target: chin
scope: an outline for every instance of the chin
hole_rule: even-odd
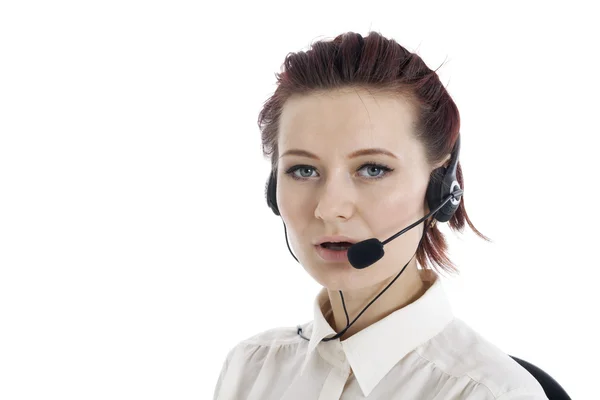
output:
[[[330,290],[354,290],[368,285],[367,274],[367,270],[360,270],[356,269],[349,263],[326,263],[321,261],[312,263],[306,270],[316,282]]]

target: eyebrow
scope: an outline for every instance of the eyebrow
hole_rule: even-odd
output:
[[[349,159],[355,158],[360,156],[371,155],[386,155],[397,159],[398,157],[389,151],[381,148],[368,148],[366,149],[362,149],[355,151],[348,155]],[[305,150],[295,149],[290,149],[282,154],[280,158],[289,155],[305,156],[314,159],[319,160],[319,157],[312,153]]]

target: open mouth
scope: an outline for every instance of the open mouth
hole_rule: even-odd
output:
[[[347,242],[325,242],[320,245],[320,246],[327,249],[337,251],[342,251],[347,250],[351,245],[352,247],[353,243]]]

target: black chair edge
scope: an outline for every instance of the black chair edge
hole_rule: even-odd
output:
[[[511,355],[509,356],[530,373],[541,385],[549,400],[572,400],[559,383],[548,374],[540,368],[533,364],[517,357]]]

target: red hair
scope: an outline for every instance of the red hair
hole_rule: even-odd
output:
[[[392,39],[388,39],[375,32],[370,32],[364,39],[360,34],[350,32],[340,35],[331,41],[319,41],[313,44],[309,50],[288,54],[282,66],[282,72],[276,75],[277,87],[274,93],[265,103],[259,114],[258,123],[261,132],[263,155],[270,158],[273,171],[277,170],[278,152],[278,126],[284,103],[293,95],[313,93],[342,88],[360,88],[377,93],[398,95],[408,99],[413,106],[417,117],[414,129],[415,136],[423,144],[428,162],[432,165],[442,161],[452,151],[460,129],[460,118],[458,108],[441,82],[436,72],[431,70],[419,56],[407,50]],[[419,264],[437,271],[456,273],[457,269],[448,256],[446,239],[438,227],[428,228],[426,235],[417,251],[417,260]],[[463,196],[458,209],[448,222],[451,230],[462,232],[466,222],[477,235],[487,241],[491,240],[476,229],[468,217]],[[457,168],[457,180],[464,190],[464,182],[460,161]]]

